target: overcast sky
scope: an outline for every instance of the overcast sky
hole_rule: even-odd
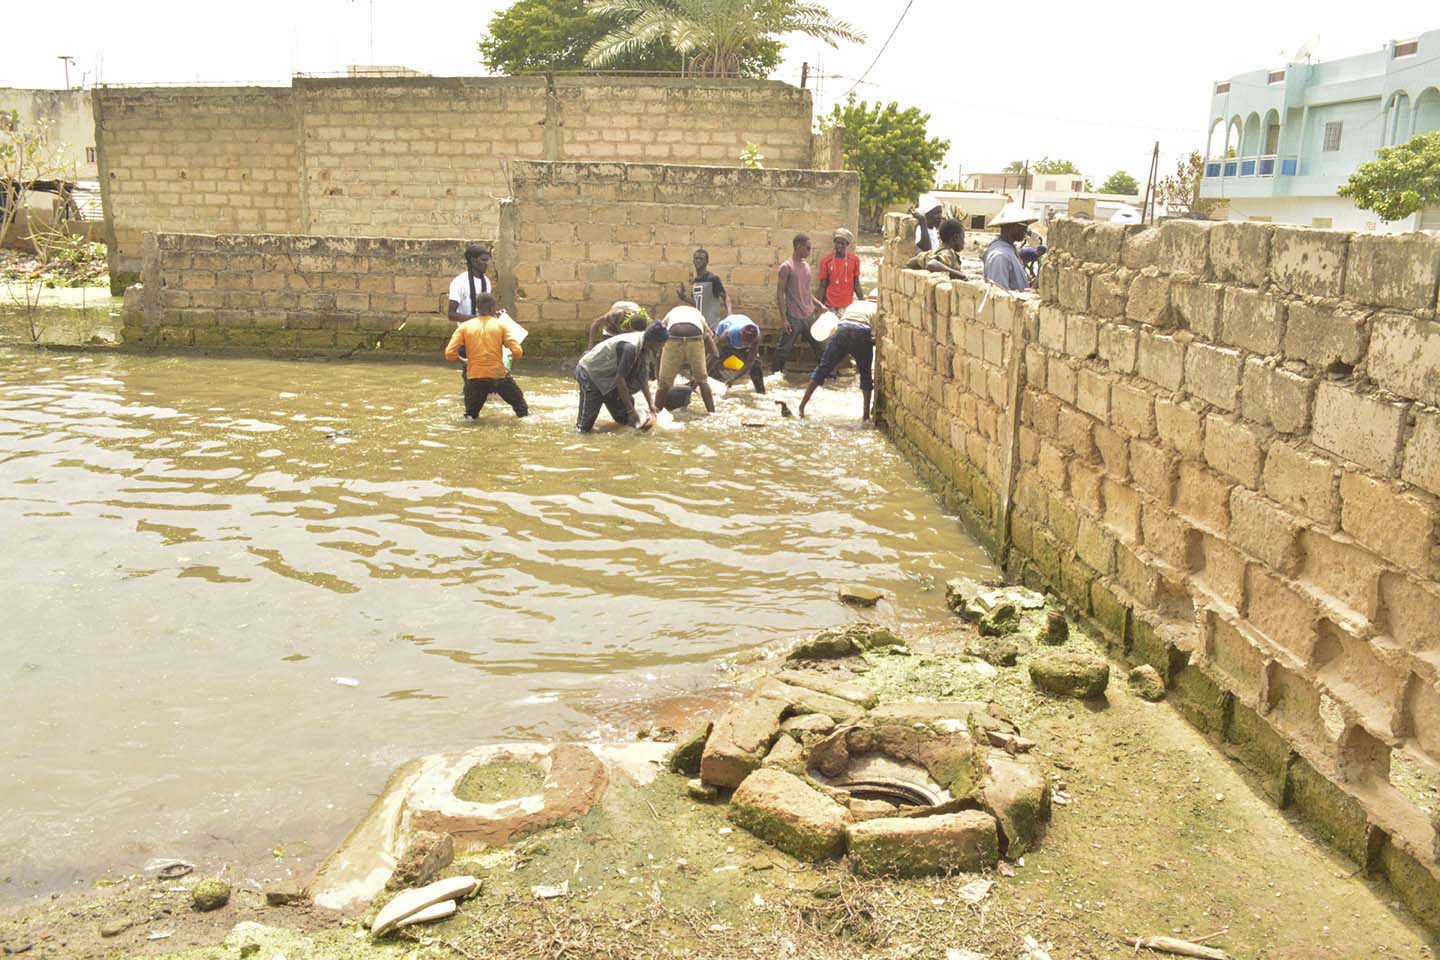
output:
[[[1346,56],[1440,27],[1440,7],[1431,0],[1387,0],[1378,8],[1335,0],[1312,0],[1307,4],[1156,4],[1154,0],[1087,3],[973,3],[960,0],[913,0],[908,15],[864,83],[855,88],[858,97],[918,106],[931,114],[931,133],[952,141],[945,173],[997,169],[1012,158],[1067,157],[1098,180],[1121,168],[1143,180],[1154,141],[1161,143],[1162,169],[1173,167],[1174,157],[1204,145],[1210,83],[1235,73],[1284,64],[1304,42],[1318,36],[1320,57]],[[76,58],[70,81],[121,83],[282,82],[293,72],[340,72],[347,64],[371,62],[371,0],[255,0],[230,6],[133,0],[67,0],[62,29],[25,28],[25,42],[9,44],[0,62],[0,86],[59,87],[65,82],[60,54]],[[483,74],[474,46],[503,0],[373,0],[373,62],[407,66],[437,75]],[[798,84],[802,60],[823,66],[816,107],[823,111],[846,94],[875,58],[906,4],[904,0],[828,0],[831,11],[865,31],[869,42],[836,50],[802,37],[791,45],[776,78]]]

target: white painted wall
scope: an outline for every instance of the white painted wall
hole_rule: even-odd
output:
[[[1311,226],[1317,225],[1313,222],[1316,218],[1330,218],[1333,229],[1386,233],[1405,233],[1417,229],[1415,216],[1393,223],[1384,223],[1375,213],[1358,209],[1351,201],[1340,197],[1261,197],[1257,198],[1233,198],[1229,200],[1229,220],[1246,220],[1256,217],[1268,217],[1272,222]]]

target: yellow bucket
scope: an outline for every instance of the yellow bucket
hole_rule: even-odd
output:
[[[724,367],[732,371],[738,371],[744,368],[745,363],[740,357],[731,355],[724,360],[722,364]]]

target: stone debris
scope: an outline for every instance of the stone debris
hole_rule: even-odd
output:
[[[1058,646],[1065,644],[1069,638],[1069,624],[1063,613],[1055,610],[1049,610],[1046,614],[1046,622],[1045,627],[1040,636],[1042,642],[1049,645]]]
[[[1128,679],[1131,687],[1142,698],[1153,702],[1161,700],[1166,696],[1166,689],[1164,681],[1157,670],[1152,666],[1145,664],[1136,667],[1130,671]]]
[[[720,796],[717,788],[695,777],[687,782],[687,793],[691,798],[701,802],[713,802]]]
[[[948,948],[946,951],[945,960],[989,960],[986,956],[969,950],[954,948]]]
[[[533,899],[544,900],[562,898],[568,896],[569,892],[568,878],[558,884],[548,885],[534,885],[531,889]]]
[[[802,776],[805,770],[805,757],[803,748],[798,741],[788,735],[782,734],[777,739],[762,763],[762,768],[775,767]]]
[[[221,908],[229,901],[231,894],[231,885],[223,879],[217,878],[206,878],[198,882],[191,891],[191,903],[194,910],[202,912],[210,911]]]
[[[129,919],[122,918],[107,921],[99,925],[98,932],[102,938],[111,938],[119,935],[130,929],[135,925],[136,921]]]
[[[703,750],[699,772],[702,780],[717,787],[737,788],[745,778],[757,770],[779,733],[779,725],[789,706],[784,700],[768,697],[758,697],[741,702],[730,708],[716,721]]]
[[[756,689],[757,696],[780,699],[786,703],[793,714],[821,714],[839,723],[857,719],[865,714],[865,709],[849,701],[810,689],[794,686],[771,678],[762,682]]]
[[[866,709],[873,708],[879,701],[874,692],[856,683],[843,679],[847,674],[826,674],[810,670],[783,670],[774,678],[781,682],[848,701]]]
[[[388,889],[395,890],[424,886],[436,878],[440,871],[453,862],[454,852],[453,838],[448,834],[421,830],[412,833],[404,852],[397,862],[395,869],[387,885]]]
[[[946,604],[956,615],[969,622],[976,623],[990,616],[997,620],[1014,619],[1020,611],[1043,609],[1046,601],[1043,595],[1023,587],[983,584],[969,578],[956,578],[946,582]],[[1011,612],[1004,612],[1008,606]]]
[[[957,896],[966,903],[973,905],[980,903],[987,898],[994,886],[995,881],[982,878],[970,881],[963,885],[957,892]]]
[[[848,852],[851,865],[859,873],[875,876],[913,877],[961,871],[976,872],[996,867],[999,857],[999,834],[995,818],[979,810],[966,810],[956,813],[924,817],[876,819],[850,825],[848,832]]]
[[[781,730],[804,742],[807,736],[821,736],[832,732],[836,726],[836,722],[831,718],[822,714],[814,713],[794,716],[786,719],[781,724]]]
[[[900,809],[894,804],[882,800],[860,799],[853,798],[849,801],[848,806],[852,819],[858,822],[885,817],[896,817]]]
[[[982,803],[996,818],[999,824],[1004,855],[1013,860],[1037,848],[1050,814],[1050,792],[1046,780],[1028,764],[1005,755],[992,753],[988,762],[989,776],[981,792]]]
[[[1014,642],[997,638],[977,639],[966,647],[967,653],[997,667],[1008,667],[1015,666],[1018,660],[1019,650]]]
[[[904,648],[903,641],[888,628],[864,624],[853,624],[824,631],[795,645],[788,653],[786,659],[790,661],[821,660],[851,657],[867,652]]]
[[[371,926],[372,937],[382,937],[398,926],[404,920],[433,905],[448,901],[457,902],[474,893],[479,888],[479,882],[474,876],[460,876],[440,880],[421,888],[403,891],[390,900],[377,914]]]
[[[773,767],[761,769],[747,776],[732,795],[729,814],[732,821],[796,859],[812,862],[835,858],[844,853],[846,842],[846,810],[793,774]]]
[[[307,891],[303,885],[294,881],[285,881],[266,885],[264,892],[267,906],[276,907],[292,905],[300,903],[307,899]]]
[[[457,903],[453,900],[444,900],[421,909],[397,922],[396,928],[402,928],[423,923],[432,922],[452,916],[457,911]]]
[[[703,727],[679,743],[669,757],[667,764],[669,770],[674,773],[691,777],[698,776],[705,745],[712,730],[713,724],[707,722]]]
[[[868,586],[849,584],[840,587],[838,593],[839,599],[844,603],[857,606],[870,607],[875,606],[885,595],[882,591]]]
[[[1037,656],[1029,662],[1029,672],[1032,684],[1041,691],[1056,696],[1091,699],[1103,696],[1109,680],[1109,664],[1096,656],[1073,651],[1054,651]]]

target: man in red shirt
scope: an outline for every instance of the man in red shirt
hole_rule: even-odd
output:
[[[858,299],[863,299],[860,283],[861,264],[857,255],[850,251],[853,241],[853,235],[847,228],[836,228],[833,235],[834,252],[823,257],[819,265],[820,297],[828,308],[837,312],[842,311]]]

